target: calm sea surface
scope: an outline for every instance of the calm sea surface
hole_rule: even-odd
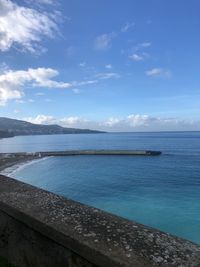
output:
[[[104,134],[63,135],[18,137],[0,140],[0,152],[37,151],[76,149],[145,149],[160,150],[164,153],[160,156],[150,157],[133,156],[83,156],[53,157],[30,164],[20,168],[12,173],[11,176],[23,181],[48,190],[72,199],[91,205],[136,221],[171,233],[191,240],[200,244],[200,132],[175,132],[173,133],[126,133]]]

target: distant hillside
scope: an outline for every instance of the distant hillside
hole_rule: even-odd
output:
[[[0,138],[7,137],[9,137],[21,135],[34,135],[63,134],[71,134],[92,133],[103,133],[100,131],[98,131],[86,129],[66,128],[62,127],[58,125],[42,125],[30,123],[25,121],[12,119],[8,118],[0,117]]]
[[[7,131],[4,131],[0,130],[0,138],[12,137],[15,136],[11,133]]]

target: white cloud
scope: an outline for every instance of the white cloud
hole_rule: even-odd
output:
[[[142,47],[150,47],[151,46],[151,42],[144,42],[139,45]]]
[[[127,121],[130,126],[133,127],[148,126],[153,120],[157,120],[157,118],[154,118],[147,115],[141,115],[137,114],[135,115],[131,115],[127,116]]]
[[[120,75],[116,73],[112,72],[107,72],[105,73],[99,73],[95,75],[95,79],[79,81],[75,81],[71,82],[71,84],[73,87],[77,87],[82,86],[95,84],[99,83],[100,80],[115,79],[120,78]],[[76,88],[74,88],[72,89],[74,93],[80,93],[80,90]]]
[[[171,78],[171,72],[168,70],[167,70],[160,68],[154,68],[149,70],[148,70],[144,73],[148,76],[153,77],[158,77]]]
[[[153,68],[153,69],[146,71],[146,75],[149,76],[157,76],[161,75],[162,71],[162,69],[158,68]]]
[[[80,89],[75,88],[71,90],[76,94],[79,94],[80,93]]]
[[[102,125],[108,126],[111,128],[119,128],[123,129],[128,128],[132,128],[132,129],[141,127],[146,126],[148,126],[149,122],[152,121],[152,117],[151,117],[147,115],[131,114],[124,118],[110,118],[102,123]]]
[[[51,79],[52,78],[60,74],[59,73],[57,70],[49,68],[38,68],[36,69],[28,69],[27,73],[27,79],[29,79],[35,82],[33,85],[35,86],[53,88],[67,88],[72,87],[72,84],[64,82],[58,82]]]
[[[78,65],[81,67],[85,67],[86,66],[86,62],[82,62]]]
[[[56,3],[56,0],[25,0],[25,3],[26,1],[29,5],[31,3],[38,4],[53,5],[57,4]]]
[[[110,79],[115,78],[113,79],[120,78],[120,75],[116,73],[110,72],[106,72],[108,73],[100,73],[95,76],[99,79]]]
[[[126,32],[131,28],[135,26],[135,23],[127,23],[121,28],[121,32]]]
[[[72,87],[72,84],[63,82],[60,82],[52,80],[52,78],[58,75],[58,71],[50,68],[40,68],[34,69],[30,68],[27,70],[22,70],[16,71],[10,70],[6,71],[2,74],[0,74],[0,105],[5,105],[7,101],[14,99],[19,99],[23,97],[24,93],[23,89],[26,84],[30,85],[32,87],[36,87],[36,86],[40,87],[53,88],[68,88]]]
[[[60,124],[61,122],[62,126],[67,127],[77,127],[79,124],[79,127],[83,126],[84,127],[83,125],[89,122],[88,121],[88,120],[84,118],[82,118],[75,116],[70,116],[72,117],[68,117],[60,119]]]
[[[106,64],[105,67],[107,69],[112,69],[112,65],[110,64]]]
[[[133,50],[136,51],[143,50],[150,47],[152,44],[151,42],[142,42],[144,43],[139,43],[133,47]]]
[[[53,124],[57,123],[56,120],[53,116],[39,115],[34,118],[30,117],[24,118],[24,120],[35,124]]]
[[[116,33],[113,32],[108,34],[103,34],[97,37],[96,37],[95,41],[94,46],[96,50],[106,50],[112,46],[112,42],[113,38],[117,37],[116,36]]]
[[[47,125],[52,124],[56,124],[60,125],[64,127],[71,127],[79,125],[79,127],[85,123],[89,122],[88,121],[88,120],[76,116],[72,116],[66,117],[60,119],[56,119],[56,118],[52,116],[43,115],[39,115],[35,117],[36,118],[30,117],[24,118],[24,120],[25,120],[32,123],[37,124],[45,124]]]
[[[12,47],[20,47],[20,50],[24,51],[28,51],[34,53],[40,53],[39,51],[43,50],[40,45],[43,37],[54,38],[58,30],[57,23],[58,17],[58,13],[53,13],[49,14],[45,12],[38,11],[34,9],[21,6],[15,3],[10,0],[0,0],[0,51],[6,52]],[[51,2],[50,0],[45,2]]]
[[[94,43],[94,48],[97,50],[106,50],[112,47],[112,43],[113,39],[117,37],[126,32],[136,24],[134,23],[129,23],[129,22],[127,23],[117,31],[114,31],[110,33],[105,33],[96,37]]]
[[[41,3],[44,4],[54,4],[55,2],[55,0],[37,0]]]
[[[101,123],[101,124],[105,126],[112,127],[118,124],[119,122],[120,124],[120,119],[118,118],[114,118],[112,117],[107,120]]]
[[[137,114],[131,114],[123,118],[113,117],[100,121],[88,120],[88,119],[76,116],[71,116],[58,119],[52,116],[39,115],[34,118],[30,117],[24,119],[30,122],[40,124],[57,124],[66,127],[82,128],[83,129],[87,128],[108,131],[130,131],[128,132],[135,131],[164,131],[169,130],[167,131],[190,130],[200,130],[200,121],[177,119],[179,118],[167,118],[155,117],[147,115]]]
[[[114,79],[120,78],[120,75],[114,72],[105,72],[103,73],[99,73],[94,76],[91,80],[87,80],[87,79],[80,81],[72,81],[71,84],[73,87],[77,87],[82,86],[91,85],[99,83],[101,80]],[[78,93],[80,92],[79,89],[74,88],[72,89],[74,93]],[[110,69],[110,66],[109,67]]]
[[[93,84],[98,83],[98,80],[86,80],[82,81],[73,81],[72,84],[74,86],[81,86]]]
[[[144,60],[144,56],[140,55],[139,55],[135,53],[136,54],[134,54],[128,57],[132,60],[135,61],[143,61]]]
[[[19,99],[23,97],[24,95],[24,93],[20,90],[16,88],[15,90],[15,86],[13,87],[10,85],[6,84],[4,86],[4,84],[2,85],[0,81],[0,106],[3,105],[5,105],[8,100],[17,99]]]

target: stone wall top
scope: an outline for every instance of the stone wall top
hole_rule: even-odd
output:
[[[125,219],[100,210],[62,197],[10,178],[0,175],[0,210],[1,210],[14,218],[46,236],[65,247],[73,251],[98,266],[103,267],[121,266],[128,267],[162,266],[169,267],[173,266],[180,267],[200,267],[200,246],[188,241],[140,224]]]

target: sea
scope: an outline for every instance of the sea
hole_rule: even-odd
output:
[[[129,219],[167,232],[200,244],[200,132],[158,132],[154,133],[114,133],[92,134],[80,134],[33,136],[21,136],[0,140],[0,152],[24,152],[92,149],[132,149],[157,150],[162,151],[162,156],[80,156],[52,157],[38,160],[6,170],[6,174],[19,180],[50,191],[68,198],[93,206]]]

